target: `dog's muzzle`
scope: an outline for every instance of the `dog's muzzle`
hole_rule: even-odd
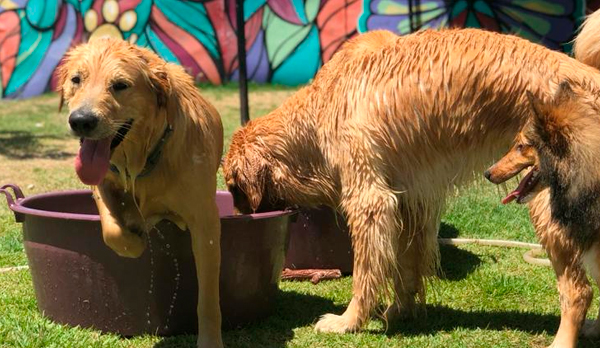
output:
[[[88,110],[81,108],[83,109],[78,109],[72,112],[69,117],[69,124],[75,135],[82,137],[87,137],[91,135],[96,129],[99,123],[99,118],[92,112]]]

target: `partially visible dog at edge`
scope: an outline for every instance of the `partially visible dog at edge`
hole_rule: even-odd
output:
[[[600,110],[595,99],[600,95],[599,89],[592,98],[564,82],[554,96],[541,99],[533,95],[529,96],[533,114],[516,138],[514,145],[506,155],[486,171],[485,176],[491,181],[497,184],[505,182],[523,171],[528,171],[517,187],[502,200],[505,204],[515,200],[519,204],[528,203],[530,217],[539,240],[547,252],[557,277],[560,296],[561,319],[559,328],[553,343],[554,347],[576,347],[579,334],[592,339],[600,339],[600,320],[586,322],[585,318],[593,297],[593,291],[586,274],[586,269],[600,287],[600,179],[597,166],[600,153]],[[600,10],[588,17],[575,41],[575,58],[594,67],[600,67],[600,42],[597,36],[600,29]]]
[[[306,206],[328,205],[338,209],[347,217],[354,250],[353,297],[344,314],[326,314],[315,324],[316,331],[341,333],[359,330],[377,307],[378,299],[385,298],[388,305],[382,317],[387,321],[399,316],[413,315],[425,298],[424,278],[435,274],[439,266],[438,230],[446,196],[455,186],[467,182],[509,148],[521,126],[531,113],[525,91],[539,98],[555,93],[561,81],[567,80],[590,101],[600,87],[600,72],[563,54],[517,37],[473,29],[425,31],[403,37],[384,31],[373,31],[349,40],[317,74],[311,84],[299,91],[270,114],[252,121],[235,133],[223,164],[226,183],[240,211],[259,211],[293,205]]]
[[[181,228],[190,230],[198,278],[198,347],[222,347],[219,299],[220,237],[220,221],[215,200],[216,190],[216,175],[222,151],[223,133],[220,116],[214,107],[200,95],[191,78],[181,67],[164,61],[151,51],[121,40],[102,38],[76,47],[69,51],[58,71],[58,88],[69,108],[69,123],[73,134],[82,138],[75,165],[78,176],[86,184],[93,185],[94,196],[100,216],[104,241],[119,255],[127,257],[139,257],[146,247],[146,235],[155,223],[163,219],[171,220]]]

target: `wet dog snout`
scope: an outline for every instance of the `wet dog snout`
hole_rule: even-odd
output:
[[[81,136],[89,136],[96,128],[99,122],[98,117],[92,112],[88,110],[83,109],[79,109],[72,112],[69,117],[69,125],[76,135]]]
[[[484,173],[485,178],[490,181],[492,181],[491,178],[491,174],[490,170],[486,170]]]

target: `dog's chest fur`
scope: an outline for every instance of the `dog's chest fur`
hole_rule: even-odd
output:
[[[111,213],[114,215],[130,229],[135,230],[149,230],[162,220],[168,220],[176,224],[180,229],[185,230],[187,225],[183,218],[169,208],[172,204],[168,201],[164,192],[169,189],[166,184],[161,184],[156,180],[149,178],[140,179],[136,180],[134,184],[126,189],[124,185],[115,177],[116,180],[112,181],[114,191],[116,195],[116,200],[121,203],[111,209]]]
[[[557,180],[551,180],[551,195],[550,202],[552,217],[556,222],[563,226],[568,235],[567,237],[573,240],[583,250],[588,250],[594,243],[598,241],[600,234],[600,216],[598,213],[600,210],[600,185],[590,188],[581,190],[575,198],[570,198],[567,194],[565,186],[560,184]]]

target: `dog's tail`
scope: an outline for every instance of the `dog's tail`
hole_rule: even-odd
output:
[[[577,60],[600,70],[600,10],[598,10],[588,16],[580,29],[580,32],[577,36],[574,42],[574,55]]]

